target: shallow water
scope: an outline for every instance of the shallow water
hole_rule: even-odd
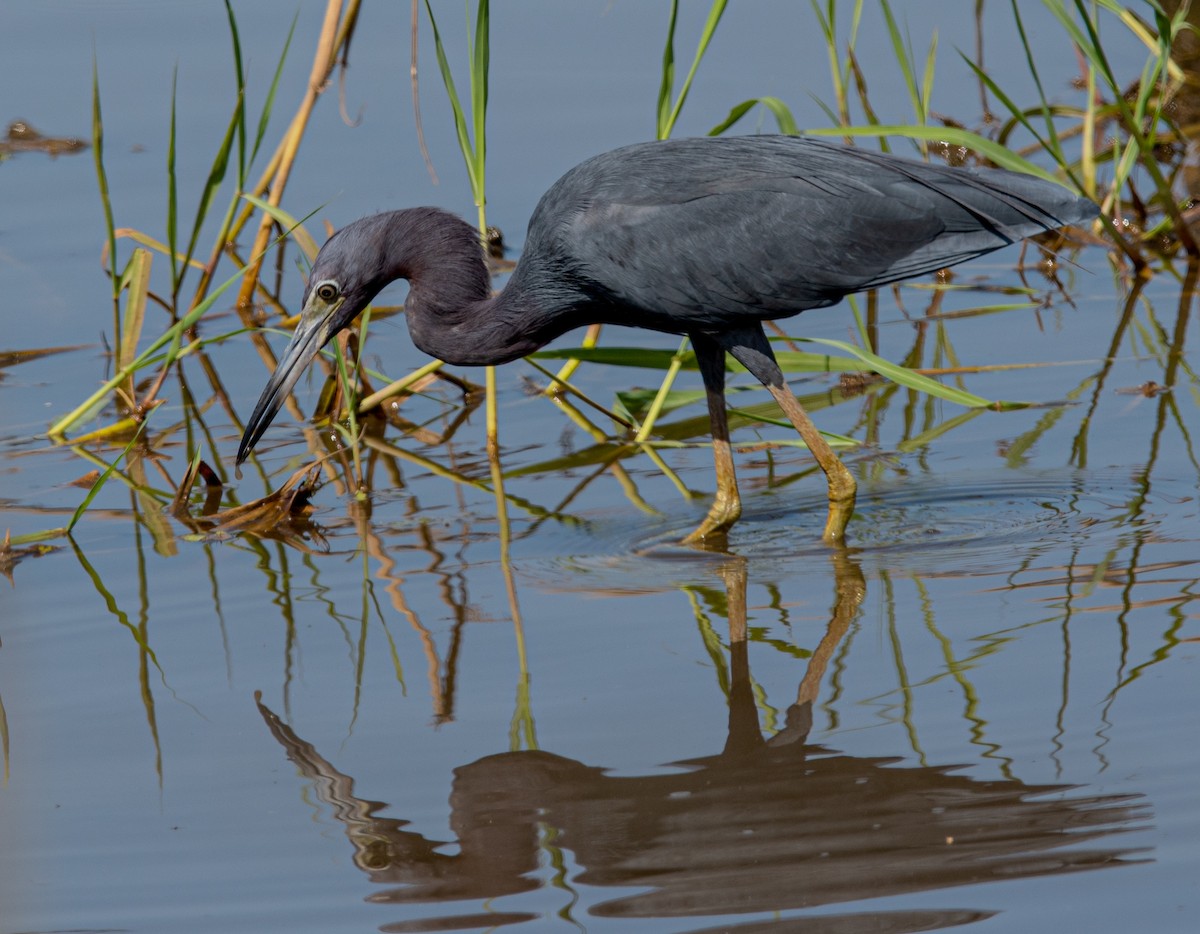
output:
[[[524,383],[539,376],[518,364],[500,370],[503,461],[511,535],[501,537],[478,410],[437,446],[388,429],[368,511],[332,480],[317,492],[304,549],[246,536],[202,541],[119,479],[108,484],[70,540],[17,563],[0,595],[0,842],[0,931],[358,931],[363,930],[916,931],[963,925],[998,931],[1194,931],[1200,914],[1200,745],[1196,744],[1200,569],[1197,354],[1186,341],[1194,301],[1169,274],[1154,278],[1135,302],[1101,250],[1088,249],[1052,285],[1006,250],[959,270],[957,284],[1030,285],[1041,307],[918,322],[930,297],[916,286],[880,296],[880,352],[899,361],[922,339],[925,363],[1046,364],[964,376],[971,392],[1038,403],[1022,411],[973,413],[881,386],[826,407],[832,383],[823,377],[793,381],[822,427],[866,442],[847,456],[862,488],[845,553],[820,546],[824,490],[805,452],[787,446],[738,455],[746,512],[721,555],[670,544],[704,514],[705,497],[686,498],[645,453],[611,463],[581,455],[594,441]],[[97,252],[102,236],[89,157],[22,153],[1,165],[0,290],[9,308],[4,350],[86,343],[86,348],[0,369],[1,518],[17,534],[63,525],[84,494],[70,483],[95,465],[40,434],[102,379],[108,364],[96,338],[110,321]],[[229,102],[210,90],[228,76],[223,12],[207,4],[12,3],[6,13],[30,40],[1,59],[0,87],[31,87],[18,114],[49,134],[87,136],[92,31],[101,74],[118,224],[161,229],[167,79],[178,56],[184,130],[205,155]],[[575,159],[649,133],[663,11],[601,3],[559,15],[554,4],[494,15],[493,214],[515,242],[540,189]],[[288,196],[298,214],[334,197],[333,222],[393,204],[436,202],[470,212],[432,69],[425,73],[425,113],[444,185],[431,188],[409,136],[402,10],[361,29],[350,90],[369,107],[361,132],[344,127],[326,100]],[[813,126],[825,122],[800,89],[827,87],[822,49],[799,61],[808,7],[784,3],[732,10],[686,112],[699,133],[750,94],[779,93]],[[284,412],[235,489],[240,502],[265,494],[310,455],[302,424]],[[237,414],[244,419],[267,373],[245,339],[208,348]],[[269,75],[291,8],[265,3],[238,10],[255,73]],[[126,479],[164,491],[181,476],[189,450],[178,431],[124,471]],[[375,324],[371,348],[395,374],[422,363],[397,318]],[[584,366],[574,381],[604,402],[631,385],[657,385],[658,373]],[[228,464],[240,432],[219,404],[205,411],[193,443]],[[712,490],[710,451],[700,446],[659,451],[687,489]],[[406,416],[440,434],[463,413],[456,390],[409,402]],[[844,306],[786,322],[793,335],[847,339],[852,321]],[[973,114],[974,99],[943,52],[945,110]],[[942,314],[1008,300],[968,290],[947,294]],[[970,22],[938,21],[943,49],[971,46]],[[151,430],[185,417],[177,383]],[[613,333],[611,344],[674,347],[670,339]],[[737,431],[744,446],[786,435],[762,425]],[[297,36],[313,36],[319,9],[303,4]],[[934,7],[913,4],[907,26],[918,36]],[[881,74],[877,108],[905,105]],[[1172,388],[1154,398],[1121,392],[1152,380]],[[183,366],[196,395],[208,389],[197,360]],[[576,86],[594,88],[595,107],[579,109]]]

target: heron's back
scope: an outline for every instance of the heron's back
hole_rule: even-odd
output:
[[[589,289],[598,305],[608,304],[630,323],[672,331],[720,329],[746,323],[746,317],[769,319],[836,302],[847,294],[954,265],[1040,232],[1090,220],[1096,206],[1056,184],[1008,171],[951,168],[798,137],[754,136],[692,139],[638,144],[597,156],[569,171],[543,196],[531,220],[525,255],[525,284],[570,292]]]

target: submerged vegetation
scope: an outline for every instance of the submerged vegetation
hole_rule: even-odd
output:
[[[1200,253],[1192,228],[1191,153],[1185,130],[1195,120],[1196,92],[1176,59],[1198,45],[1187,3],[1146,4],[1147,19],[1111,0],[1042,0],[1079,62],[1075,103],[1062,103],[1046,90],[1019,3],[1009,5],[1038,96],[1019,102],[987,67],[982,34],[973,56],[940,54],[935,32],[924,50],[915,48],[887,2],[810,0],[830,65],[830,97],[817,96],[830,126],[799,128],[787,102],[772,96],[737,102],[710,130],[722,134],[761,107],[783,132],[832,136],[889,149],[905,143],[928,159],[1011,168],[1058,180],[1096,199],[1104,213],[1095,230],[1075,230],[1024,254],[1025,283],[959,315],[987,315],[1052,306],[1079,250],[1105,251],[1114,277],[1130,284],[1129,309],[1137,302],[1138,283],[1151,273],[1185,277],[1185,262]],[[215,404],[240,431],[239,408],[227,398],[205,348],[233,338],[253,341],[268,371],[275,360],[261,329],[269,320],[287,328],[296,280],[281,274],[295,253],[311,262],[319,239],[304,228],[315,207],[285,208],[286,185],[316,102],[348,55],[360,11],[358,0],[329,0],[297,110],[263,165],[264,144],[291,89],[280,85],[284,62],[297,43],[294,21],[279,49],[274,76],[252,114],[236,15],[226,0],[235,91],[198,203],[188,217],[179,206],[175,160],[177,112],[172,81],[164,229],[153,233],[118,226],[107,183],[99,65],[94,83],[92,148],[107,225],[105,257],[111,284],[112,374],[99,389],[49,428],[50,437],[71,447],[101,472],[70,525],[77,521],[100,486],[116,477],[132,487],[146,507],[142,519],[169,548],[164,510],[182,518],[195,534],[273,533],[289,512],[241,503],[228,488],[231,445],[211,432],[206,412]],[[560,507],[536,506],[505,493],[494,371],[479,388],[443,372],[437,360],[399,378],[363,366],[370,316],[364,313],[356,337],[340,337],[336,352],[323,360],[327,381],[307,436],[319,472],[289,462],[290,485],[318,472],[344,492],[366,497],[378,462],[415,458],[447,479],[493,491],[502,525],[510,502],[538,517],[567,518]],[[628,456],[647,456],[687,498],[695,495],[672,472],[663,451],[705,435],[701,392],[675,389],[675,377],[696,364],[685,340],[675,352],[610,346],[597,326],[574,348],[545,350],[530,360],[547,403],[595,441],[589,449],[520,468],[520,475],[587,465],[615,474],[639,508],[646,507],[621,465]],[[928,300],[913,346],[897,365],[876,356],[879,294],[852,300],[858,343],[809,340],[777,329],[780,363],[788,374],[839,373],[842,383],[801,398],[812,411],[866,394],[865,425],[902,393],[927,394],[967,408],[946,422],[927,416],[906,436],[906,451],[929,443],[983,407],[1000,405],[965,390],[965,375],[1003,365],[964,365],[945,330],[940,304],[956,285],[944,279],[917,293]],[[432,28],[434,56],[453,117],[482,232],[487,232],[486,183],[490,4],[477,0],[470,18],[466,82],[445,49],[436,4],[413,6],[413,55],[417,53],[417,16],[423,12]],[[677,1],[670,3],[656,110],[658,137],[670,135],[727,10],[725,0],[714,0],[682,83],[676,81]],[[857,56],[858,40],[869,12],[879,13],[912,106],[911,123],[883,119],[871,104],[873,70]],[[393,427],[435,450],[482,399],[487,411],[488,472],[479,475],[408,452],[385,437]],[[580,365],[635,367],[663,372],[657,390],[621,390],[613,401],[588,397],[572,379]],[[936,111],[932,92],[936,70],[964,67],[979,87],[980,114],[951,116]],[[185,478],[167,478],[169,491],[154,490],[128,458],[182,437],[191,466]],[[1144,67],[1134,78],[1114,71],[1104,40],[1116,30],[1145,47]],[[433,420],[406,418],[404,402],[442,383],[461,392],[461,401],[443,401]],[[739,403],[732,408],[733,425],[778,425],[775,404]],[[197,327],[235,291],[239,328]],[[182,405],[182,419],[164,426],[154,413],[167,397]],[[200,390],[183,365],[194,359],[209,389]],[[1075,447],[1086,458],[1088,421],[1083,420]],[[155,308],[165,312],[171,324],[154,335]],[[191,491],[198,475],[207,478],[207,494]],[[757,443],[767,448],[801,443],[788,439]],[[834,444],[854,446],[853,437],[830,437]],[[565,359],[557,374],[541,364]],[[273,479],[255,458],[268,490]],[[206,252],[200,238],[216,228]],[[297,509],[306,496],[285,497]],[[289,399],[292,415],[306,417]]]

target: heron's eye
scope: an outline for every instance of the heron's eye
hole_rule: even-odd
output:
[[[330,303],[336,300],[339,294],[338,287],[333,282],[324,282],[319,285],[316,290],[316,294],[323,302]]]

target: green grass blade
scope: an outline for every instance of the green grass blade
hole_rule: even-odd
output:
[[[1153,152],[1157,142],[1156,123],[1147,129],[1143,122],[1147,101],[1159,90],[1158,82],[1170,59],[1170,37],[1158,36],[1158,48],[1153,49],[1142,76],[1135,105],[1131,107],[1113,71],[1098,32],[1098,23],[1094,21],[1082,0],[1075,0],[1074,7],[1085,28],[1081,30],[1071,17],[1067,15],[1061,0],[1046,0],[1052,11],[1069,31],[1083,53],[1110,86],[1113,102],[1119,109],[1125,129],[1136,143],[1142,157],[1139,162],[1153,182],[1162,207],[1173,222],[1178,235],[1194,250],[1195,242],[1189,228],[1180,216],[1177,204],[1172,193],[1170,180],[1165,177]]]
[[[809,0],[824,40],[837,107],[836,114],[818,99],[817,104],[829,115],[832,123],[847,126],[850,122],[848,88],[853,65],[855,46],[863,8],[863,0],[856,0],[851,16],[851,24],[846,45],[846,58],[844,62],[839,57],[837,30],[837,12],[839,0],[827,0],[826,8],[823,13],[817,0]]]
[[[117,467],[141,436],[148,422],[143,420],[138,426],[132,437],[118,456],[106,468],[91,486],[83,499],[74,511],[64,533],[69,535]]]
[[[1038,142],[1049,148],[1059,163],[1063,163],[1061,145],[1053,121],[1046,96],[1018,7],[1016,0],[1011,0],[1011,5],[1014,22],[1017,28],[1020,41],[1025,54],[1027,69],[1033,80],[1039,96],[1046,125],[1047,132],[1045,144],[1039,137]]]
[[[1060,165],[1062,165],[1061,150],[1052,148],[1051,142],[1042,135],[1032,124],[1028,117],[1026,109],[1016,104],[985,70],[981,68],[964,53],[960,51],[959,55],[965,64],[1010,113],[1013,118],[1031,134],[1041,148],[1050,151]],[[1038,109],[1044,114],[1045,109]]]
[[[235,138],[238,134],[238,128],[244,121],[244,101],[240,92],[238,99],[221,144],[215,156],[203,188],[194,218],[192,231],[184,257],[185,266],[193,255],[207,214],[217,190],[223,181],[227,170],[230,155]]]
[[[669,368],[676,355],[676,351],[661,349],[653,349],[630,347],[577,347],[536,351],[528,356],[537,359],[573,359],[602,364],[664,370]],[[688,353],[683,368],[696,369],[694,355]]]
[[[92,136],[92,148],[97,175],[98,187],[104,214],[109,257],[109,270],[111,278],[115,317],[120,288],[116,247],[115,228],[108,182],[103,157],[103,126],[97,62],[93,54]],[[114,324],[114,334],[119,333],[119,318]]]
[[[732,108],[726,119],[708,131],[708,135],[713,136],[719,135],[734,125],[756,105],[761,105],[768,109],[775,117],[779,128],[779,132],[790,135],[799,135],[800,131],[792,113],[786,104],[778,98],[767,96],[744,101]],[[826,107],[826,112],[833,115]]]
[[[835,111],[828,105],[814,94],[809,91],[808,96],[819,108],[825,115],[831,124],[837,125],[841,123],[841,119]]]
[[[434,37],[435,52],[443,82],[451,107],[461,151],[463,155],[473,192],[479,190],[479,182],[475,175],[475,164],[472,156],[473,148],[464,111],[457,93],[451,69],[445,51],[430,0],[426,0],[425,4]]]
[[[617,397],[620,404],[629,415],[641,421],[650,407],[660,396],[659,390],[645,389],[631,389],[618,392]],[[685,390],[671,389],[662,397],[659,407],[659,414],[663,415],[680,408],[705,401],[707,393],[703,390]]]
[[[475,192],[476,202],[482,210],[485,199],[486,139],[486,121],[490,59],[490,5],[488,0],[478,0],[476,25],[471,70],[471,85],[474,138],[473,156],[476,168],[475,176],[478,186]],[[485,221],[481,213],[481,235],[485,229]]]
[[[863,368],[855,357],[849,357],[801,351],[774,351],[779,368],[786,373],[819,373],[858,372]],[[730,360],[729,370],[737,371],[744,369],[740,364]]]
[[[690,371],[699,369],[692,351],[679,352],[670,350],[633,347],[576,347],[537,351],[529,357],[547,359],[576,359],[599,364],[657,370],[670,370],[677,359],[679,368]],[[858,358],[797,351],[776,351],[775,355],[780,368],[786,372],[852,372],[862,369]],[[727,364],[731,371],[740,372],[745,368],[728,357]]]
[[[285,232],[285,236],[292,236],[310,263],[314,260],[319,250],[318,245],[302,225],[324,207],[323,205],[316,208],[303,218],[298,219],[293,215],[283,209],[255,196],[242,193],[241,198],[268,214],[277,221]]]
[[[951,431],[980,416],[984,410],[980,408],[974,408],[957,415],[928,429],[916,436],[898,443],[897,450],[901,453],[910,453],[920,450]]]
[[[670,8],[667,33],[662,60],[661,79],[656,112],[656,139],[665,139],[669,134],[669,118],[674,80],[674,38],[677,24],[678,0],[672,0]]]
[[[228,288],[241,279],[249,267],[241,269],[214,290],[209,295],[158,337],[143,351],[127,365],[118,369],[106,382],[82,403],[69,413],[61,418],[48,429],[48,435],[52,438],[61,438],[72,425],[96,407],[114,388],[151,361],[161,362],[155,357],[159,350],[169,345],[170,349],[165,359],[165,365],[172,363],[177,356],[182,336],[214,305],[216,301]]]
[[[834,86],[835,98],[839,101],[843,100],[844,85],[842,79],[841,67],[838,54],[836,30],[836,8],[834,0],[829,0],[826,12],[822,10],[817,0],[810,0],[810,4],[823,38],[830,68],[831,78]],[[839,122],[839,116],[831,116],[831,122],[835,123]]]
[[[913,110],[919,121],[924,122],[921,118],[925,109],[922,104],[921,97],[912,67],[912,57],[905,43],[887,0],[880,0],[880,6],[884,16],[888,32],[893,48],[895,59],[900,69],[906,87],[908,91]]]
[[[731,417],[735,416],[752,423],[758,423],[791,430],[795,430],[794,424],[785,418],[776,418],[735,407],[729,407],[728,412]],[[821,436],[833,446],[850,447],[860,446],[862,442],[847,436],[820,430]],[[772,444],[781,446],[807,448],[805,441],[797,440],[774,440]]]
[[[167,228],[166,232],[171,278],[173,302],[177,300],[182,273],[177,252],[178,229],[176,160],[177,122],[177,84],[178,68],[176,65],[172,74],[170,120],[169,125],[167,159]]]
[[[930,115],[930,103],[932,99],[938,44],[938,32],[934,30],[931,37],[929,49],[927,53],[921,90],[921,103],[920,122],[923,124],[928,122]]]
[[[245,187],[245,176],[247,168],[246,153],[245,93],[246,87],[240,41],[235,14],[230,0],[224,0],[230,31],[238,106],[236,111],[237,117],[237,144],[238,148],[237,171],[237,182],[239,189]]]
[[[663,380],[641,423],[633,439],[637,442],[642,442],[648,439],[661,412],[667,396],[673,385],[674,381],[682,367],[684,360],[690,358],[694,361],[694,353],[687,350],[690,338],[684,337],[681,341],[678,351],[674,354]]]
[[[668,138],[686,101],[696,73],[725,11],[727,0],[713,0],[709,13],[690,68],[668,117],[665,128],[660,126],[660,138]]]
[[[946,141],[952,144],[965,146],[980,153],[1000,167],[1029,174],[1051,182],[1062,183],[1054,175],[1003,146],[976,133],[956,127],[937,127],[906,125],[822,128],[806,130],[804,135],[829,137],[852,136],[901,137],[916,140]]]
[[[1008,409],[1025,407],[1028,403],[1012,402],[996,402],[956,388],[946,386],[933,379],[893,363],[846,342],[829,339],[799,338],[798,340],[833,347],[853,356],[867,364],[867,368],[898,384],[968,408],[987,407]]]
[[[248,165],[252,165],[257,156],[268,125],[278,87],[299,16],[298,10],[292,20],[261,110],[249,159]],[[239,183],[239,187],[244,187],[244,183]]]
[[[153,254],[146,249],[135,248],[125,274],[127,297],[119,344],[120,352],[115,360],[116,367],[122,368],[130,362],[140,337],[144,321],[152,263]],[[135,398],[134,381],[131,375],[123,389],[130,400]]]

